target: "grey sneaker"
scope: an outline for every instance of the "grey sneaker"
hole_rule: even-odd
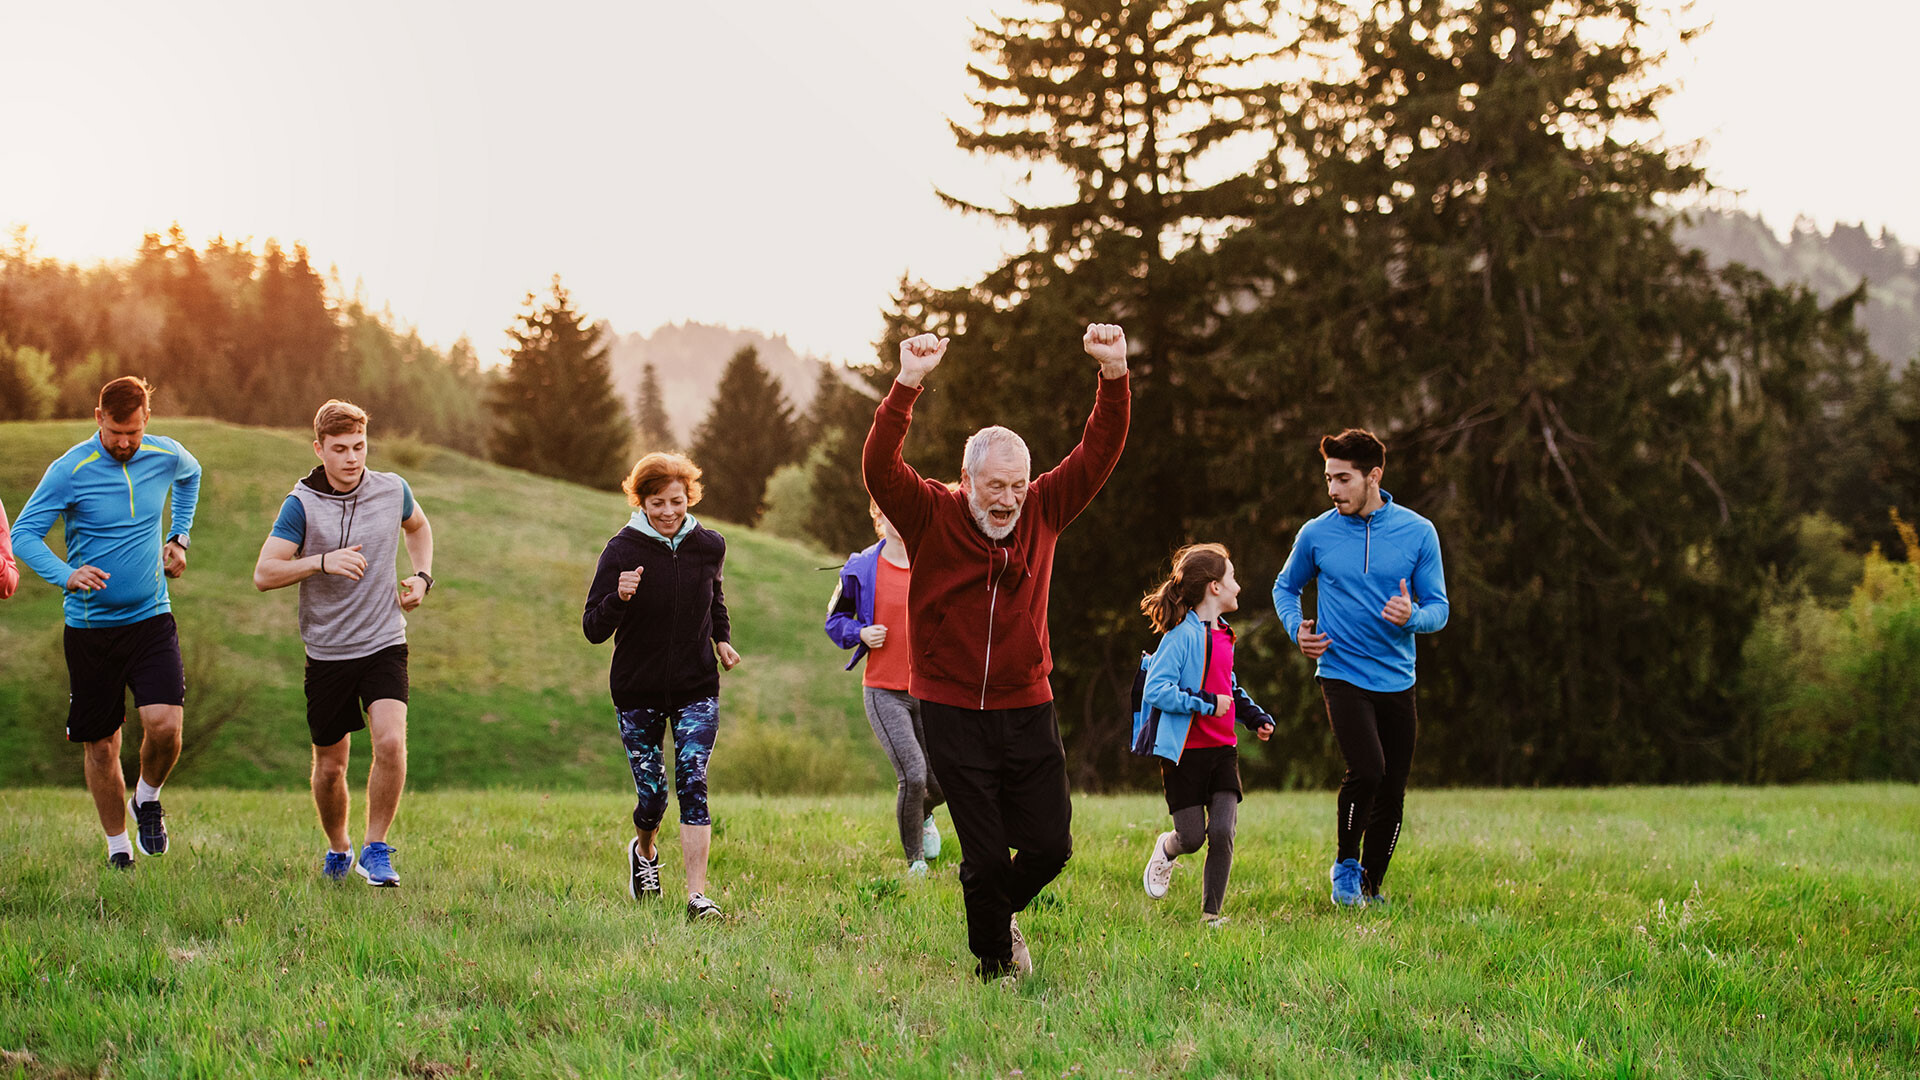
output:
[[[687,905],[687,914],[689,921],[701,921],[721,918],[723,914],[719,905],[699,892],[691,895]]]
[[[1176,865],[1175,860],[1165,854],[1167,841],[1174,836],[1174,832],[1164,832],[1157,837],[1143,874],[1143,888],[1149,897],[1157,900],[1165,897],[1169,890],[1171,877]]]
[[[1027,942],[1017,923],[1017,917],[1010,917],[1010,929],[1012,945],[1011,954],[1014,977],[1024,977],[1033,974],[1034,966]]]

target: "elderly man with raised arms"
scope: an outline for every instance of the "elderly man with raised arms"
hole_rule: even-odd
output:
[[[1082,347],[1100,365],[1095,404],[1079,444],[1057,467],[1034,479],[1025,441],[1005,427],[983,427],[966,441],[958,490],[918,475],[902,458],[902,447],[922,382],[943,359],[949,341],[927,333],[902,343],[900,371],[877,412],[864,448],[863,473],[870,494],[902,536],[915,569],[908,596],[912,639],[910,693],[922,701],[929,762],[944,791],[963,852],[960,870],[971,949],[983,980],[1031,972],[1031,953],[1014,918],[1064,867],[1071,854],[1071,806],[1051,687],[1047,610],[1054,551],[1059,534],[1093,499],[1118,462],[1128,430],[1130,399],[1125,336],[1119,326],[1094,323],[1086,329]]]

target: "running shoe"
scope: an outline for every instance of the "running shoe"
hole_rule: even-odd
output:
[[[354,870],[367,880],[370,886],[381,887],[397,887],[400,883],[399,878],[391,863],[391,857],[394,849],[384,842],[368,842],[363,847],[359,857],[354,864]]]
[[[1175,860],[1165,854],[1167,841],[1176,835],[1172,832],[1166,832],[1159,835],[1154,842],[1152,852],[1143,872],[1143,888],[1149,897],[1157,900],[1165,897],[1169,890],[1171,878],[1176,865]]]
[[[114,852],[109,855],[109,865],[112,869],[130,871],[136,866],[130,854],[122,852]]]
[[[924,859],[929,860],[937,859],[941,850],[942,842],[940,833],[933,815],[929,814],[924,820],[922,834]]]
[[[1203,914],[1203,922],[1206,928],[1210,930],[1221,929],[1230,921],[1230,917],[1223,914]]]
[[[701,893],[695,893],[690,896],[687,906],[687,916],[690,921],[699,921],[721,918],[723,914],[718,904]]]
[[[351,849],[345,852],[334,852],[329,848],[325,854],[321,871],[324,878],[334,881],[344,881],[352,871],[354,864],[354,854]]]
[[[1010,917],[1011,955],[1012,970],[1011,974],[1016,977],[1024,977],[1033,974],[1034,967],[1029,947],[1017,923],[1017,917]]]
[[[912,861],[909,865],[907,870],[908,876],[915,878],[925,878],[929,870],[928,863],[924,859]]]
[[[137,807],[130,798],[128,806],[137,824],[136,842],[143,853],[149,856],[159,856],[165,854],[169,845],[169,838],[164,820],[165,814],[160,802],[156,799]]]
[[[1363,901],[1365,907],[1386,910],[1390,907],[1390,899],[1383,894],[1374,893],[1365,896]]]
[[[628,848],[630,875],[629,885],[630,895],[637,900],[658,899],[662,894],[659,875],[659,856],[649,859],[640,854],[637,837],[629,842]]]
[[[1363,874],[1357,859],[1344,859],[1337,862],[1330,867],[1331,899],[1335,905],[1356,907],[1365,904],[1362,892]]]

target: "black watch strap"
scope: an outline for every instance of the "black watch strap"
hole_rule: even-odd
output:
[[[414,576],[421,578],[426,583],[426,592],[422,595],[430,594],[434,584],[434,579],[432,575],[425,571],[416,571]]]

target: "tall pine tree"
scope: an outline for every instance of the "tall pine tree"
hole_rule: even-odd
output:
[[[555,274],[549,299],[539,304],[530,292],[525,301],[527,309],[508,332],[515,346],[506,352],[511,362],[489,400],[495,416],[492,444],[494,461],[595,487],[616,487],[622,474],[629,437],[629,416],[613,392],[608,346],[601,329],[572,307],[570,295]]]
[[[708,414],[695,434],[691,457],[703,470],[704,501],[701,509],[723,520],[751,525],[757,521],[763,509],[766,484],[773,471],[797,457],[794,411],[776,380],[760,365],[755,347],[744,346],[732,356],[722,376]]]
[[[1646,5],[1627,0],[1465,0],[1378,6],[1322,0],[1309,5],[1296,62],[1313,74],[1263,111],[1284,149],[1269,160],[1272,203],[1217,253],[1259,301],[1227,321],[1220,362],[1249,393],[1247,461],[1241,508],[1272,530],[1249,554],[1275,567],[1302,520],[1324,510],[1314,440],[1350,424],[1375,428],[1389,444],[1386,488],[1439,525],[1454,614],[1449,630],[1421,641],[1422,771],[1432,779],[1505,783],[1696,779],[1729,775],[1735,723],[1732,676],[1784,525],[1779,477],[1750,467],[1773,456],[1792,396],[1818,346],[1818,328],[1782,317],[1768,283],[1726,280],[1675,241],[1664,201],[1699,187],[1700,171],[1647,139],[1661,96]],[[1283,670],[1297,701],[1312,693],[1306,664],[1294,657]],[[1295,731],[1303,743],[1324,745],[1324,727],[1308,714]]]
[[[651,361],[643,365],[635,408],[638,443],[643,452],[670,450],[675,446],[670,419],[667,413],[656,367]]]

